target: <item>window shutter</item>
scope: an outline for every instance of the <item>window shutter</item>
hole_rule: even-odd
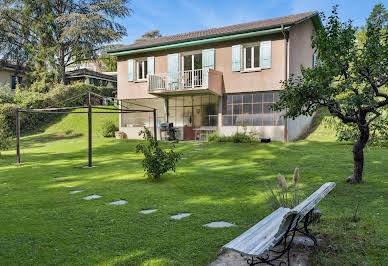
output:
[[[202,70],[203,68],[202,74],[203,86],[206,87],[207,87],[207,69],[215,69],[215,49],[213,48],[210,49],[202,50]]]
[[[235,45],[233,46],[232,47],[232,70],[233,72],[237,72],[241,71],[241,45]]]
[[[210,49],[202,50],[202,61],[203,69],[215,69],[215,49],[214,48]]]
[[[271,68],[271,41],[265,41],[260,43],[260,67],[263,69]]]
[[[312,64],[313,62],[312,67],[315,68],[317,64],[317,55],[315,52],[313,55],[313,60]]]
[[[155,73],[154,66],[154,57],[147,57],[147,74],[149,74],[153,75]]]
[[[128,81],[130,82],[134,81],[134,61],[135,60],[131,59],[129,60],[128,61]]]
[[[178,89],[178,85],[179,67],[179,54],[175,53],[177,54],[169,54],[168,57],[168,76],[169,76],[172,88],[170,89]]]

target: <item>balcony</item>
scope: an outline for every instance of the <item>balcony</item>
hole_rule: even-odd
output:
[[[169,74],[152,74],[148,75],[148,90],[150,94],[162,96],[185,95],[192,95],[197,94],[210,93],[222,96],[222,72],[217,71],[212,69],[198,69],[194,70],[182,71],[177,73]]]

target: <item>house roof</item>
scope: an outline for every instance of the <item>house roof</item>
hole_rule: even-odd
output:
[[[26,67],[13,63],[2,60],[0,60],[0,70],[5,70],[19,72],[24,72],[29,70]]]
[[[203,39],[249,32],[270,29],[282,26],[289,26],[303,21],[310,18],[318,18],[314,24],[321,25],[317,11],[303,13],[275,18],[228,26],[203,30],[160,37],[159,38],[151,39],[129,45],[124,45],[119,48],[108,51],[110,53],[115,53],[123,51],[134,50],[151,47],[154,47],[163,45],[189,41]]]
[[[95,78],[100,79],[108,80],[113,82],[117,82],[117,78],[114,76],[109,75],[94,71],[88,69],[82,68],[83,69],[78,69],[66,72],[66,78],[69,79],[74,78],[83,77],[87,76]]]

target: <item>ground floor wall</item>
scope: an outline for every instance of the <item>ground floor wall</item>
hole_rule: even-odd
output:
[[[303,116],[303,115],[293,119],[287,119],[287,141],[292,142],[297,140],[306,135],[311,124],[313,116]]]
[[[227,136],[231,136],[234,134],[238,132],[245,132],[254,136],[257,138],[271,138],[271,140],[278,141],[284,141],[284,126],[249,126],[245,127],[237,126],[223,126],[218,129],[218,133],[221,135]]]
[[[177,138],[181,140],[195,139],[198,135],[198,129],[218,132],[219,135],[230,136],[238,132],[246,132],[254,135],[258,138],[270,138],[275,141],[294,141],[300,138],[310,126],[311,122],[311,117],[301,116],[294,120],[290,119],[285,120],[280,112],[272,111],[271,106],[278,99],[278,92],[267,92],[236,95],[227,95],[222,97],[213,95],[182,96],[176,97],[127,100],[122,100],[122,107],[124,108],[149,110],[155,107],[157,116],[156,122],[158,139],[166,135],[160,132],[160,123],[172,123],[177,132]],[[153,134],[154,125],[152,112],[136,112],[138,113],[120,114],[120,130],[126,133],[128,138],[133,139],[140,139],[139,132],[145,127],[149,128]]]

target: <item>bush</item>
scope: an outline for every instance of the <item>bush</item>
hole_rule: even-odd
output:
[[[0,104],[0,128],[6,137],[15,136],[15,112],[17,108],[26,109],[35,109],[50,107],[77,106],[86,105],[88,97],[87,92],[90,91],[107,96],[112,93],[113,89],[106,90],[102,87],[98,87],[80,83],[76,83],[69,85],[63,85],[59,84],[54,86],[48,93],[37,92],[41,90],[38,88],[37,91],[21,90],[17,89],[15,95],[11,103]],[[35,131],[43,126],[48,124],[61,115],[57,114],[31,113],[20,113],[20,126],[22,132],[31,131]],[[91,98],[95,104],[100,104],[101,100],[98,98]],[[64,101],[70,98],[82,94],[86,94],[70,101]]]
[[[271,186],[267,186],[269,190],[267,197],[267,199],[271,206],[275,210],[280,207],[293,208],[299,204],[299,192],[298,188],[299,178],[299,168],[295,168],[294,174],[293,176],[292,185],[288,185],[286,180],[284,176],[278,173],[277,177],[278,185],[274,190]]]
[[[150,179],[155,180],[159,179],[161,175],[171,170],[175,172],[176,164],[181,157],[181,153],[174,152],[175,146],[172,144],[169,151],[165,151],[160,147],[159,142],[155,140],[150,131],[146,127],[138,134],[143,136],[145,143],[141,143],[136,146],[136,152],[141,152],[145,155],[142,163],[146,174]]]
[[[221,136],[217,133],[215,133],[209,134],[208,139],[209,141],[214,142],[225,142],[244,143],[249,143],[257,141],[257,139],[252,135],[245,133],[247,132],[239,133],[241,132],[236,132],[234,135],[230,136]]]
[[[101,133],[103,137],[113,137],[115,136],[115,132],[119,130],[118,126],[112,121],[110,120],[106,120],[108,121],[104,121],[101,127]]]

